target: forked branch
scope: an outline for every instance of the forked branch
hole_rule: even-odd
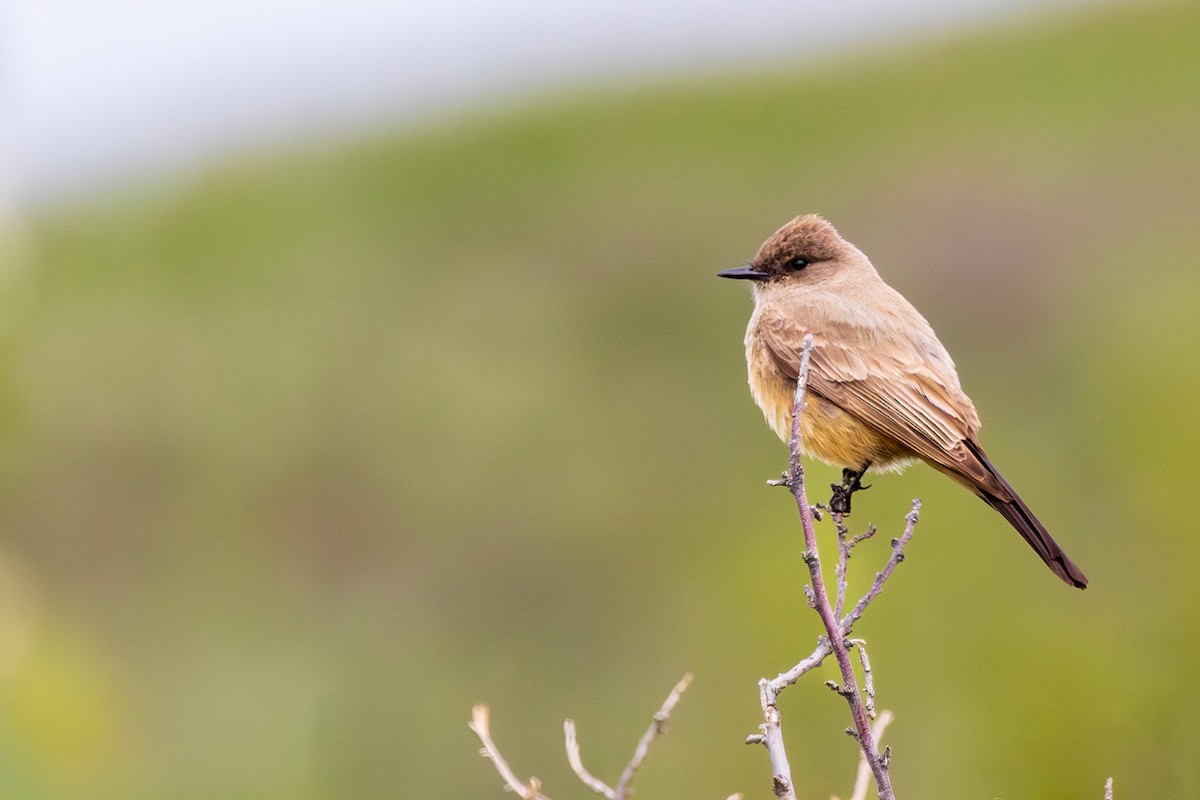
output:
[[[789,442],[789,468],[782,480],[773,483],[787,486],[795,498],[802,525],[805,547],[802,557],[809,569],[811,584],[805,588],[809,604],[817,611],[825,631],[814,651],[791,669],[772,680],[760,680],[760,697],[764,718],[761,735],[752,735],[747,742],[765,744],[772,765],[774,793],[784,800],[793,800],[796,796],[782,735],[780,716],[776,700],[779,693],[809,671],[820,665],[829,654],[834,655],[841,674],[841,684],[829,680],[828,685],[848,701],[854,726],[847,730],[859,744],[868,773],[873,777],[881,800],[895,800],[888,770],[890,751],[879,752],[878,738],[886,721],[873,730],[870,721],[875,716],[873,676],[862,640],[849,640],[849,634],[868,606],[882,591],[885,583],[904,556],[904,547],[912,537],[921,503],[914,500],[903,535],[892,541],[892,554],[870,588],[845,615],[847,585],[846,574],[852,548],[874,535],[873,527],[860,536],[850,536],[840,512],[832,514],[837,529],[838,543],[834,598],[832,602],[822,572],[815,529],[814,509],[807,501],[801,456],[802,438],[801,417],[806,408],[806,391],[813,340],[807,335],[802,349],[792,413],[792,430]],[[857,645],[866,691],[860,688],[849,650]]]
[[[625,800],[629,797],[635,772],[644,762],[655,739],[666,732],[666,723],[693,678],[688,672],[673,688],[654,717],[647,731],[641,738],[633,754],[614,787],[590,773],[583,764],[575,723],[570,719],[564,721],[564,735],[568,761],[575,774],[587,788],[611,800]],[[551,800],[542,793],[540,781],[534,777],[522,782],[505,760],[490,735],[488,708],[484,705],[475,705],[473,712],[473,718],[468,727],[476,734],[482,744],[481,755],[490,759],[504,781],[506,787],[524,800]],[[734,795],[727,800],[740,800],[740,795]]]

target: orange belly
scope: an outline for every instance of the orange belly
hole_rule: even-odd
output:
[[[801,448],[804,453],[833,465],[857,470],[866,462],[871,462],[871,469],[878,471],[900,470],[909,465],[916,457],[914,453],[896,440],[872,428],[834,404],[809,391],[806,397],[807,407],[801,418]],[[782,375],[775,367],[769,355],[752,344],[749,350],[749,382],[753,396],[771,428],[785,442],[789,441],[796,382]]]

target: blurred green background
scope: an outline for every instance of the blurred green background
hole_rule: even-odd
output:
[[[766,753],[740,743],[760,720],[756,684],[812,651],[818,620],[803,607],[799,528],[789,496],[763,485],[784,467],[785,453],[748,397],[741,344],[750,298],[714,272],[745,261],[770,231],[799,212],[826,214],[936,326],[981,413],[987,450],[1093,582],[1085,593],[1062,586],[995,513],[929,468],[881,478],[855,502],[855,524],[880,523],[884,535],[854,558],[854,590],[866,586],[914,496],[926,505],[908,560],[856,632],[870,642],[880,706],[894,709],[892,774],[900,797],[1098,797],[1111,774],[1120,797],[1200,798],[1200,582],[1193,450],[1200,438],[1200,5],[1181,3],[1073,13],[814,65],[800,47],[761,71],[592,88],[344,142],[247,155],[188,179],[44,210],[7,243],[0,321],[0,795],[24,798],[505,797],[466,726],[473,702],[490,703],[495,737],[520,775],[538,774],[551,797],[585,796],[562,757],[561,719],[576,718],[587,765],[613,781],[671,684],[689,669],[697,678],[636,782],[639,797],[770,797]],[[830,671],[784,693],[781,707],[800,796],[848,795],[857,757],[843,703],[820,684]],[[828,484],[835,471],[814,464],[810,482]]]

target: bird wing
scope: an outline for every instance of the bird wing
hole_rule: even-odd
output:
[[[920,335],[917,339],[887,336],[887,328],[861,326],[826,318],[811,331],[791,314],[764,314],[757,329],[778,367],[787,377],[796,378],[804,334],[814,333],[808,389],[878,431],[899,442],[930,463],[977,489],[983,488],[1006,497],[1007,493],[965,443],[976,440],[980,421],[970,400],[961,389],[951,360],[925,322],[914,310]],[[914,320],[905,320],[911,330]]]

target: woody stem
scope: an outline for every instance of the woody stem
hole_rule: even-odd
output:
[[[812,509],[806,499],[804,473],[800,457],[801,447],[801,416],[806,407],[805,395],[813,337],[809,334],[805,339],[798,375],[792,418],[792,429],[789,445],[789,471],[787,483],[796,501],[801,519],[806,549],[804,559],[809,568],[813,591],[811,600],[821,619],[831,648],[840,668],[843,683],[839,691],[848,700],[854,724],[854,733],[875,779],[879,798],[883,800],[895,800],[885,760],[880,755],[859,688],[842,626],[832,608],[821,570]]]

